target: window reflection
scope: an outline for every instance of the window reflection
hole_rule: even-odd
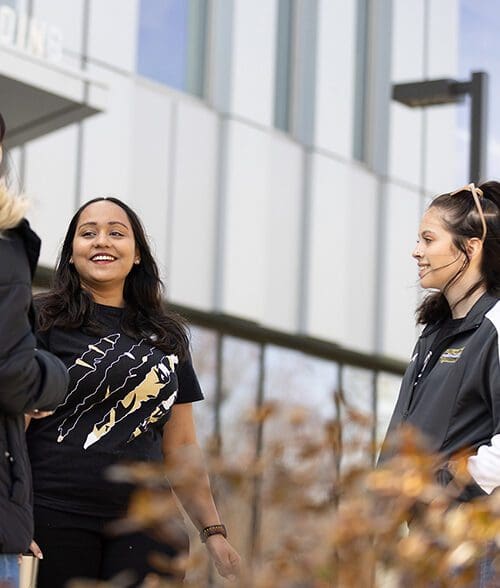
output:
[[[277,30],[276,57],[276,73],[275,80],[276,84],[275,99],[275,110],[274,114],[276,127],[286,132],[291,131],[291,104],[292,100],[293,56],[295,41],[294,36],[295,8],[295,4],[294,0],[279,0],[278,5]]]
[[[342,381],[343,404],[341,408],[342,432],[342,460],[341,465],[344,470],[354,466],[370,466],[374,460],[374,449],[373,445],[375,428],[374,401],[374,390],[375,382],[373,372],[366,370],[345,366],[343,370]]]
[[[177,89],[201,96],[203,95],[205,60],[205,38],[207,15],[207,0],[141,0],[138,37],[137,71],[144,76]]]
[[[224,475],[211,475],[219,502],[224,505],[224,517],[229,526],[241,530],[236,543],[242,553],[253,554],[275,548],[285,537],[314,536],[323,525],[328,533],[328,517],[341,495],[342,484],[354,474],[358,466],[369,467],[373,464],[378,443],[384,435],[400,383],[400,377],[318,358],[285,348],[224,335],[214,330],[192,327],[193,360],[207,400],[194,407],[200,439],[205,449],[216,448],[215,454],[223,457],[222,462],[216,458],[214,471],[223,464]],[[220,434],[220,444],[212,444],[217,430]]]
[[[17,10],[21,10],[24,6],[25,2],[24,2],[20,0],[2,0],[1,4],[0,2],[0,7],[4,5],[8,6]]]
[[[215,427],[216,396],[217,376],[217,335],[214,331],[198,327],[190,326],[192,354],[192,359],[205,399],[203,402],[194,403],[193,408],[196,421],[197,433],[200,442],[202,446],[207,447],[213,438]]]
[[[378,444],[382,442],[385,436],[396,401],[401,383],[401,378],[387,373],[382,373],[378,376],[377,393],[378,412],[377,417],[377,438]]]

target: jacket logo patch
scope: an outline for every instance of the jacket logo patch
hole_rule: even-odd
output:
[[[460,348],[449,348],[444,351],[440,357],[439,362],[442,363],[453,363],[457,362],[461,355],[465,347]]]

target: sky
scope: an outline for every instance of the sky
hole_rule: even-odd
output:
[[[473,71],[486,71],[490,77],[489,98],[489,137],[487,171],[488,179],[500,179],[500,105],[497,99],[500,94],[500,0],[460,0],[459,51],[459,79],[464,80],[469,79]],[[460,154],[458,174],[458,182],[464,184],[467,180],[468,159],[469,117],[470,106],[468,102],[458,108],[458,142]]]

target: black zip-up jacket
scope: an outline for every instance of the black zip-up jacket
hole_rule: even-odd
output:
[[[399,394],[379,461],[387,459],[394,450],[390,442],[391,435],[404,423],[408,423],[424,433],[431,451],[442,454],[444,463],[462,450],[470,450],[473,454],[468,463],[474,482],[466,488],[460,499],[465,500],[491,493],[500,483],[500,366],[499,353],[500,303],[497,297],[485,293],[475,304],[463,320],[436,324],[427,326],[418,340],[402,382]],[[452,476],[445,466],[436,474],[443,486],[452,480]]]
[[[31,280],[39,256],[40,242],[25,220],[14,229],[4,230],[0,236],[0,553],[20,553],[27,550],[33,537],[32,498],[31,473],[25,439],[24,413],[33,409],[52,410],[64,399],[68,378],[66,368],[53,354],[35,349],[36,341],[32,331],[31,302]],[[2,212],[0,208],[0,230],[2,227]]]

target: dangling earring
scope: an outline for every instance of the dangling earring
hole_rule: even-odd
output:
[[[73,261],[72,255],[69,260],[69,263],[71,264],[75,263]]]

